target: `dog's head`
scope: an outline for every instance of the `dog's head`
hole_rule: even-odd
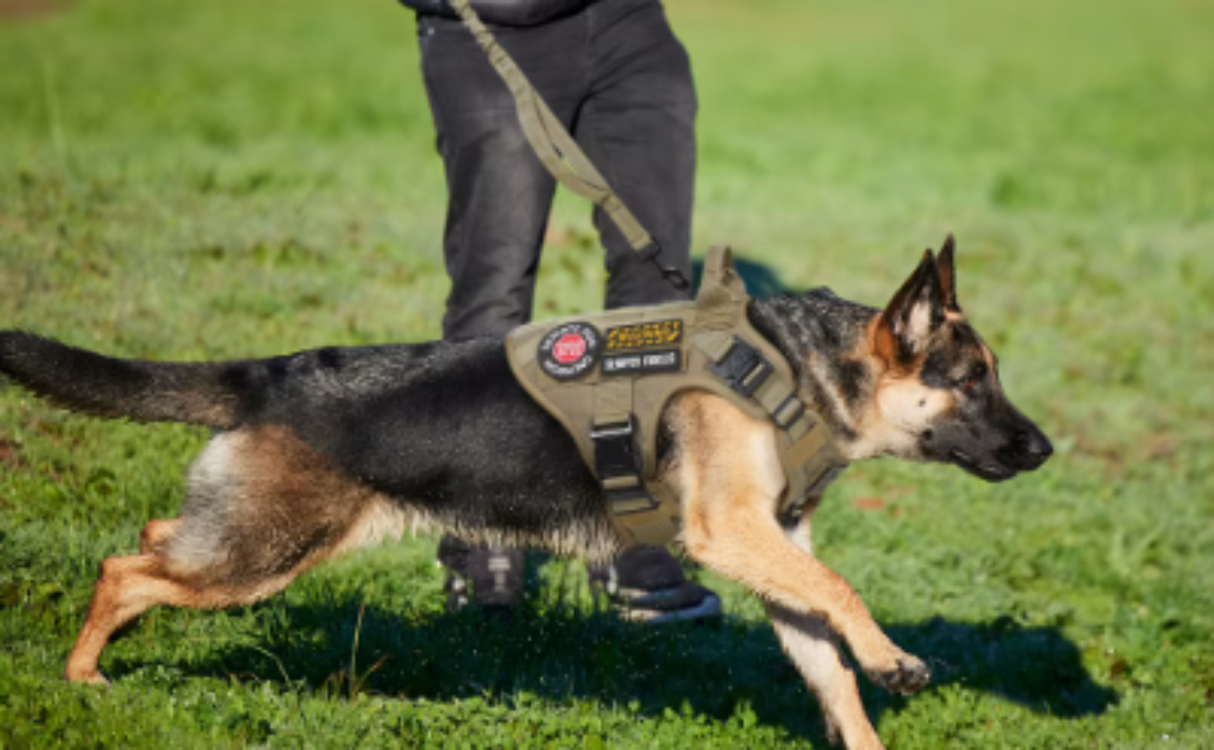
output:
[[[874,322],[870,338],[872,355],[878,362],[873,403],[883,436],[881,451],[915,460],[952,463],[987,481],[1001,481],[1041,466],[1053,452],[1050,442],[1040,429],[1012,404],[1002,389],[995,355],[969,323],[957,302],[953,239],[950,235],[937,257],[928,249],[918,267]]]

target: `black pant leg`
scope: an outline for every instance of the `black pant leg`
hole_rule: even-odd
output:
[[[424,78],[448,185],[448,207],[444,239],[444,257],[451,284],[443,326],[444,339],[501,334],[531,319],[536,271],[556,183],[533,152],[522,131],[511,94],[469,32],[457,21],[419,16],[418,28]],[[585,18],[579,15],[535,29],[494,29],[499,42],[514,58],[559,117],[569,128],[586,89]],[[438,558],[449,571],[470,582],[480,604],[507,605],[522,589],[523,552],[517,549],[470,546],[448,535],[441,539]]]
[[[624,0],[591,6],[591,44],[594,52],[591,90],[578,118],[577,137],[587,154],[637,218],[663,247],[662,261],[679,269],[690,279],[690,245],[696,159],[695,118],[698,106],[688,56],[668,24],[661,3],[650,0]],[[650,263],[641,260],[606,213],[596,207],[594,220],[606,249],[607,282],[606,305],[607,309],[687,299],[687,292],[676,291]]]
[[[520,127],[511,94],[469,32],[457,21],[432,17],[419,17],[419,34],[423,71],[448,186],[448,209],[444,238],[444,257],[452,285],[443,326],[445,339],[499,334],[530,320],[536,271],[556,183],[533,152]],[[556,113],[568,126],[585,91],[585,32],[580,15],[539,27],[514,29],[494,28],[499,43],[512,55]]]

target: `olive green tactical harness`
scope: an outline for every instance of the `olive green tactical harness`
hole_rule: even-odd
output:
[[[670,397],[692,388],[716,394],[751,416],[769,419],[776,425],[779,455],[788,482],[778,508],[779,515],[799,513],[809,499],[818,495],[847,465],[835,448],[828,426],[797,397],[793,374],[783,355],[750,325],[746,312],[749,299],[727,247],[715,246],[707,254],[700,291],[696,301],[627,309],[525,325],[510,332],[505,343],[511,368],[526,391],[570,433],[588,466],[598,479],[609,502],[613,521],[625,539],[642,544],[666,544],[678,534],[680,509],[674,491],[659,479],[656,440],[661,415]]]

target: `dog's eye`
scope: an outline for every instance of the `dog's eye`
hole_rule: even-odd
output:
[[[965,390],[972,390],[978,386],[983,380],[987,373],[987,368],[986,364],[980,362],[972,368],[967,374],[959,383],[960,387]]]

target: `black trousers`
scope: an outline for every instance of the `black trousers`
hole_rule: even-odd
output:
[[[659,0],[600,0],[573,15],[531,28],[493,27],[493,32],[621,198],[664,248],[663,260],[688,273],[695,162],[694,120],[697,106],[688,57],[669,27]],[[518,123],[511,94],[460,21],[419,14],[418,30],[424,76],[437,134],[437,146],[445,164],[449,201],[444,237],[445,262],[452,286],[443,323],[444,338],[500,334],[530,320],[537,268],[556,183],[532,151]],[[596,206],[593,219],[604,247],[607,276],[605,308],[658,303],[686,298],[666,282],[652,264],[639,259],[607,215]]]
[[[493,32],[626,205],[663,247],[662,259],[690,276],[689,251],[696,154],[694,124],[697,106],[688,56],[671,31],[659,0],[598,0],[575,14],[536,27],[518,28],[493,27]],[[447,179],[448,207],[444,237],[444,258],[452,286],[443,323],[444,339],[499,335],[531,319],[537,269],[556,183],[533,152],[519,125],[512,96],[469,32],[456,20],[419,14],[418,31],[424,77]],[[675,301],[686,297],[669,285],[651,264],[640,260],[607,215],[596,207],[592,218],[603,244],[608,275],[603,307],[610,308]],[[505,565],[511,577],[506,589],[521,587],[522,551],[514,549],[492,551],[444,536],[438,558],[450,569],[472,579],[479,600],[496,595],[494,564]]]

